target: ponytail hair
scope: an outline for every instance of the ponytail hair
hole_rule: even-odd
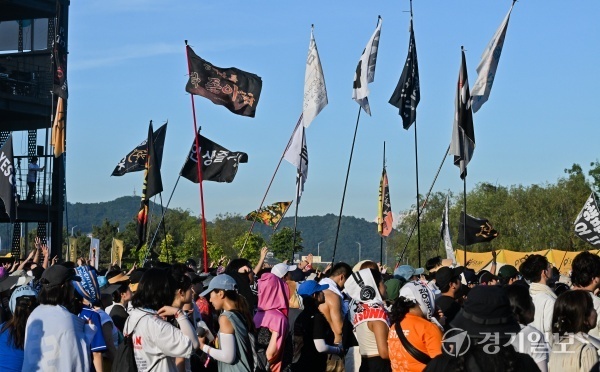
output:
[[[416,302],[412,300],[406,298],[400,295],[394,302],[389,316],[391,324],[399,324],[405,317],[411,308],[418,306]]]
[[[240,313],[247,327],[249,333],[256,334],[256,330],[247,300],[235,290],[228,290],[224,291],[225,297],[229,299],[235,303],[236,311]]]

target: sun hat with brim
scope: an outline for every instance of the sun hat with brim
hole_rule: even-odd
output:
[[[15,276],[11,275],[12,276],[5,276],[4,278],[0,279],[0,292],[2,292],[6,291],[10,289],[16,285],[19,279],[19,276]]]
[[[235,280],[230,276],[226,274],[220,274],[212,279],[209,284],[208,288],[199,295],[203,297],[209,294],[214,290],[224,290],[226,291],[237,290],[237,286]]]
[[[41,279],[42,285],[47,288],[61,285],[69,281],[81,281],[81,278],[76,274],[75,270],[71,268],[71,269],[61,265],[54,265],[44,270],[42,274]]]
[[[14,311],[16,306],[17,298],[24,296],[31,296],[36,297],[38,292],[29,286],[20,286],[15,289],[12,294],[10,298],[9,305],[10,312],[14,314]]]
[[[515,336],[521,329],[511,310],[510,302],[503,288],[499,286],[477,286],[471,289],[463,307],[449,325],[453,328],[458,328],[466,331],[470,338],[479,339],[492,339],[497,336],[504,339]]]
[[[310,296],[314,294],[315,293],[325,290],[329,288],[329,284],[323,285],[321,285],[317,282],[313,280],[306,280],[298,287],[297,291],[298,295],[303,296]]]
[[[416,269],[409,265],[402,265],[400,266],[394,270],[394,272],[393,276],[398,279],[402,278],[406,281],[410,281],[413,276],[418,276],[424,273],[424,269],[422,268],[418,268]]]
[[[271,270],[271,273],[280,278],[282,278],[289,272],[296,270],[297,266],[295,265],[288,265],[284,263],[281,263],[274,265]]]

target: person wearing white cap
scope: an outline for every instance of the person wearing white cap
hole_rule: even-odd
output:
[[[1,371],[14,372],[21,371],[24,358],[24,341],[25,328],[28,317],[38,304],[36,297],[38,293],[28,286],[22,286],[16,288],[10,297],[9,306],[12,317],[10,320],[0,325],[0,359],[2,363]]]

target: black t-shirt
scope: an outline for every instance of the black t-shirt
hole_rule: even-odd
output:
[[[129,315],[123,306],[119,305],[114,305],[109,315],[112,319],[114,324],[119,331],[123,332],[123,330],[126,320],[127,319]]]
[[[292,365],[292,371],[324,371],[326,368],[328,354],[318,352],[314,344],[314,340],[319,339],[324,339],[326,344],[331,345],[334,339],[333,333],[326,319],[318,309],[306,309],[297,317],[294,327],[294,347],[295,351],[301,342],[300,356],[297,362]]]
[[[500,355],[487,356],[483,355],[478,358],[466,355],[466,357],[463,361],[463,368],[459,369],[469,372],[482,372],[505,371],[510,364],[513,371],[525,371],[530,372],[541,371],[530,355],[515,352],[510,361],[507,360]],[[443,353],[431,360],[423,371],[426,372],[446,372],[458,370],[459,359]]]
[[[460,311],[461,307],[453,297],[443,295],[436,299],[436,307],[440,308],[446,318],[446,330],[450,328],[449,324],[454,318],[458,313]]]

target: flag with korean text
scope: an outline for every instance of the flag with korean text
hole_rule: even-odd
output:
[[[374,81],[375,70],[376,64],[381,30],[382,18],[379,16],[376,28],[365,48],[357,65],[354,78],[353,89],[353,94],[352,98],[358,103],[367,114],[371,115],[370,104],[369,106],[368,97],[369,93],[368,84]]]
[[[463,49],[460,53],[462,57],[455,97],[455,113],[453,125],[453,130],[449,153],[454,155],[454,164],[460,168],[460,178],[463,179],[467,176],[467,166],[471,159],[475,148],[475,138],[468,79],[465,54]]]
[[[418,65],[416,46],[413,27],[413,22],[411,18],[410,26],[409,50],[403,70],[397,85],[389,101],[389,103],[399,109],[399,114],[403,121],[403,128],[408,130],[412,124],[416,119],[416,110],[420,100],[420,89]]]
[[[141,171],[145,169],[147,153],[147,137],[140,144],[119,161],[111,176],[121,176],[127,173]],[[153,132],[154,148],[158,167],[160,168],[162,161],[162,157],[167,126],[168,123],[166,123]]]
[[[442,221],[440,227],[440,236],[444,243],[446,254],[446,258],[452,260],[452,262],[456,264],[456,260],[452,244],[450,232],[449,221],[449,195],[446,196],[444,211],[442,217]]]
[[[592,191],[584,206],[578,215],[574,223],[574,229],[575,233],[578,237],[592,245],[596,246],[600,245],[600,210],[598,207],[596,196]]]
[[[239,164],[248,162],[248,155],[243,152],[239,152],[231,151],[203,136],[198,133],[198,138],[200,149],[202,180],[205,181],[224,182],[229,183],[233,181],[237,173]],[[196,143],[194,140],[185,162],[180,172],[181,176],[195,183],[199,182],[197,162]]]
[[[471,92],[472,106],[473,112],[477,112],[488,99],[495,79],[497,69],[504,43],[510,16],[514,5],[514,0],[508,13],[490,41],[483,53],[479,64],[477,68],[478,77],[474,84]]]
[[[195,54],[191,47],[187,46],[187,51],[189,70],[189,79],[185,90],[191,94],[203,96],[215,104],[224,106],[233,113],[244,116],[254,117],[257,105],[259,101],[262,85],[262,81],[260,77],[254,74],[233,67],[227,68],[223,68],[215,66]]]
[[[0,148],[0,198],[3,203],[5,212],[8,216],[11,222],[14,222],[17,217],[17,207],[18,203],[15,173],[15,169],[13,153],[13,136],[11,134]]]
[[[303,109],[303,126],[307,129],[314,119],[328,103],[327,92],[321,64],[316,43],[314,38],[313,29],[311,29],[311,35],[307,59],[305,73]]]
[[[297,202],[298,204],[304,189],[304,185],[307,179],[308,171],[308,155],[305,130],[304,126],[298,125],[293,133],[292,138],[284,154],[284,159],[296,167],[297,171]]]
[[[391,233],[393,226],[393,217],[391,207],[391,203],[390,198],[388,181],[386,169],[384,168],[380,182],[379,191],[378,216],[377,222],[378,228],[378,232],[381,236],[386,237]]]

